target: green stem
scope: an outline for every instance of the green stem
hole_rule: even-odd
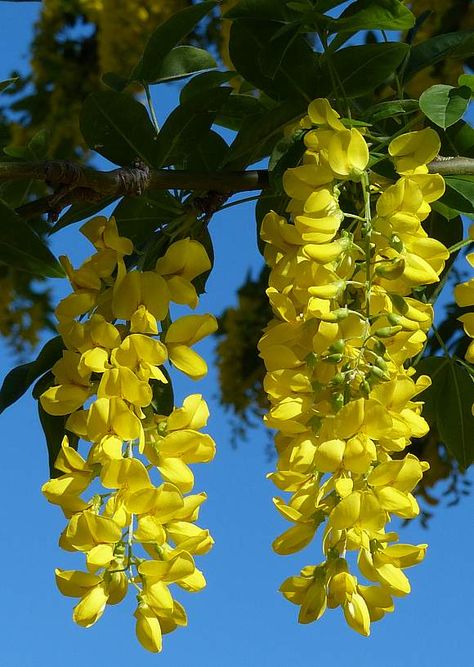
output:
[[[465,239],[453,245],[448,248],[449,253],[451,254],[471,244],[473,240],[469,239]]]
[[[150,90],[148,84],[145,84],[144,87],[151,118],[151,119],[157,135],[160,131],[159,125],[154,108]]]
[[[355,214],[351,214],[346,212],[344,212],[344,217],[345,217],[357,220],[364,222],[366,221],[366,218]]]
[[[432,328],[433,332],[437,340],[444,352],[446,357],[451,357],[449,350],[440,335],[436,326],[433,323]]]
[[[416,116],[409,121],[399,130],[395,133],[388,139],[381,142],[377,145],[372,148],[371,152],[378,152],[382,148],[388,144],[396,137],[407,132],[413,127],[420,123],[421,119],[421,114],[417,114]]]
[[[324,50],[324,55],[327,60],[330,75],[333,88],[332,93],[335,97],[337,94],[337,90],[339,89],[345,105],[346,109],[347,118],[351,119],[351,110],[349,100],[347,96],[342,82],[336,69],[333,64],[330,49],[329,49],[326,35],[323,32],[317,31]]]
[[[371,246],[372,220],[370,200],[370,184],[368,172],[364,171],[361,177],[361,184],[363,189],[363,193],[365,214],[364,235],[365,233],[365,254],[366,276],[366,317],[370,318],[370,304],[371,284],[372,280],[371,275],[371,266],[370,262],[371,256]]]
[[[265,196],[265,195],[261,196],[254,196],[243,198],[233,202],[231,202],[222,206],[217,210],[220,211],[236,206],[240,204],[259,200],[261,198],[265,198]],[[270,195],[268,195],[266,197],[270,199]]]

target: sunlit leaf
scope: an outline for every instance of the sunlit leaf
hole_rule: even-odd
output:
[[[23,364],[12,369],[6,376],[0,390],[0,413],[19,399],[40,376],[50,369],[61,356],[64,345],[60,336],[56,336],[45,344],[35,360],[31,362]]]
[[[436,125],[444,129],[452,125],[462,118],[468,107],[471,96],[471,90],[468,86],[455,87],[443,84],[437,84],[424,91],[420,97],[419,102],[420,108],[427,117]]]
[[[65,275],[63,269],[46,244],[24,220],[4,202],[0,200],[0,264],[6,264],[39,276],[59,278]]]

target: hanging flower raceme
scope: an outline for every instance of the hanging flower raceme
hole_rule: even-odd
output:
[[[326,99],[312,101],[304,121],[306,150],[301,165],[287,170],[282,181],[290,200],[287,209],[289,219],[270,211],[262,222],[261,236],[266,243],[264,256],[271,269],[267,292],[274,314],[258,345],[267,370],[264,386],[272,405],[264,421],[276,431],[277,470],[269,475],[279,489],[290,494],[289,499],[275,498],[276,509],[293,525],[272,543],[276,553],[287,555],[309,546],[318,530],[322,533],[324,562],[303,568],[299,576],[289,577],[280,588],[286,598],[300,607],[299,622],[306,623],[319,619],[327,608],[341,607],[348,624],[363,635],[369,635],[371,622],[394,610],[393,597],[406,595],[411,587],[403,570],[422,561],[427,546],[398,544],[398,535],[386,529],[392,515],[408,519],[416,516],[420,510],[412,493],[428,465],[410,454],[402,456],[412,437],[421,437],[429,431],[417,396],[431,384],[427,375],[416,378],[409,361],[422,350],[433,316],[431,306],[417,299],[412,290],[437,281],[449,254],[444,245],[428,237],[421,224],[430,212],[430,204],[444,193],[443,177],[427,173],[426,165],[439,151],[439,138],[429,129],[402,135],[392,141],[388,151],[401,178],[383,190],[378,184],[378,177],[368,169],[369,149],[363,131],[344,124]],[[352,574],[346,554],[356,551],[359,575]],[[344,214],[339,205],[340,193],[353,202],[353,209]]]
[[[62,549],[84,553],[86,571],[56,569],[56,582],[62,594],[80,599],[72,616],[77,624],[88,628],[100,618],[107,605],[120,603],[130,585],[137,591],[136,634],[143,647],[156,653],[162,649],[162,635],[188,623],[184,609],[171,592],[172,583],[187,591],[198,591],[207,584],[193,557],[207,553],[214,543],[208,531],[196,525],[200,507],[206,498],[205,493],[191,494],[195,480],[189,464],[212,461],[216,447],[211,437],[201,432],[209,416],[207,405],[199,393],[187,397],[182,406],[162,415],[155,399],[170,381],[163,365],[168,361],[195,380],[204,376],[208,368],[191,346],[217,329],[216,319],[210,315],[186,315],[170,324],[169,311],[170,301],[196,307],[199,301],[192,280],[211,267],[205,248],[198,242],[187,238],[173,243],[151,271],[126,270],[124,257],[133,253],[132,242],[120,236],[114,220],[96,217],[81,228],[97,251],[75,271],[67,258],[61,259],[74,290],[57,306],[58,329],[65,346],[62,357],[53,367],[54,384],[40,395],[41,408],[51,415],[65,416],[67,432],[89,444],[84,458],[66,435],[55,465],[61,476],[47,481],[42,490],[48,501],[61,507],[68,521],[59,541]],[[156,474],[160,479],[158,485],[152,480]]]

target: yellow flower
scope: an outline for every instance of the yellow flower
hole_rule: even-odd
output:
[[[171,300],[180,304],[186,304],[193,308],[197,307],[198,297],[195,289],[191,281],[201,274],[211,269],[211,263],[203,245],[197,241],[187,238],[171,243],[164,256],[156,261],[155,271],[165,278],[168,288]]]
[[[294,526],[275,539],[272,545],[275,552],[282,555],[286,555],[297,552],[307,546],[312,540],[317,529],[324,517],[322,513],[317,511],[314,507],[314,516],[307,517],[295,508],[290,505],[286,505],[280,498],[274,498],[273,501],[276,507],[283,517],[295,523]]]
[[[310,103],[308,107],[308,114],[312,123],[316,125],[325,125],[334,130],[343,130],[344,126],[339,119],[340,115],[332,108],[328,100],[324,98],[318,98]]]
[[[139,378],[147,380],[151,377],[167,384],[167,379],[159,368],[167,360],[168,356],[166,347],[163,343],[143,334],[131,334],[124,339],[117,348],[112,351],[111,358],[111,363],[118,367],[127,367],[136,374]]]
[[[80,231],[98,249],[110,249],[115,251],[119,256],[130,255],[133,251],[133,244],[129,239],[119,236],[115,219],[112,217],[108,219],[102,216],[98,216],[81,225]]]
[[[269,476],[279,488],[292,494],[288,502],[275,498],[275,506],[293,525],[273,542],[275,552],[288,555],[308,546],[320,524],[324,524],[323,547],[327,560],[319,565],[302,568],[300,577],[289,577],[280,589],[287,599],[300,606],[299,622],[317,621],[327,607],[341,606],[348,626],[368,637],[371,623],[393,610],[392,595],[406,595],[410,584],[401,569],[420,562],[424,553],[422,546],[388,545],[399,537],[385,531],[393,513],[409,519],[419,511],[412,492],[428,466],[411,455],[392,461],[390,453],[403,451],[413,437],[422,437],[429,429],[415,397],[429,385],[429,378],[421,375],[415,383],[409,360],[421,351],[433,319],[432,307],[411,296],[414,288],[438,281],[450,252],[439,242],[428,237],[421,223],[430,214],[430,205],[445,192],[442,176],[428,174],[426,165],[438,151],[439,139],[432,129],[403,136],[391,141],[389,152],[402,176],[393,186],[368,174],[369,150],[362,131],[346,129],[326,99],[313,102],[303,123],[306,149],[301,165],[287,170],[283,177],[284,189],[291,199],[287,207],[290,221],[272,212],[265,217],[261,236],[266,243],[265,258],[271,269],[267,294],[274,315],[258,345],[268,373],[263,381],[270,403],[265,423],[278,431],[274,441],[278,455],[277,470]],[[357,551],[359,572],[379,586],[360,586],[342,554]],[[337,201],[342,192],[351,207],[346,231],[339,232],[344,216]],[[458,288],[459,298],[468,302],[470,285]],[[361,185],[349,188],[346,180],[362,181]],[[310,130],[310,122],[320,126]]]
[[[150,404],[152,397],[152,390],[148,382],[141,380],[127,367],[120,367],[104,371],[97,392],[97,398],[105,398],[118,397],[137,407],[145,407]]]
[[[55,467],[66,473],[56,478],[50,480],[43,485],[41,490],[49,502],[60,505],[67,517],[73,513],[81,511],[87,508],[87,503],[78,496],[87,488],[95,475],[93,471],[79,453],[69,446],[67,436],[65,436],[62,442],[61,449],[55,463]]]
[[[161,652],[162,648],[162,633],[160,623],[158,618],[152,610],[147,604],[141,602],[134,613],[136,620],[136,635],[141,645],[147,650],[151,652]]]
[[[328,157],[329,165],[336,178],[343,179],[358,180],[366,168],[369,160],[369,153],[367,144],[364,138],[356,128],[341,130],[335,133],[329,144],[328,151]]]
[[[87,289],[94,291],[95,290],[100,290],[101,286],[100,276],[95,272],[91,266],[82,266],[79,270],[74,270],[68,257],[64,256],[60,256],[59,259],[69,279],[74,290]]]
[[[201,379],[207,372],[207,365],[203,358],[190,347],[198,342],[203,338],[213,333],[217,330],[217,321],[214,316],[208,314],[206,315],[193,315],[183,316],[171,324],[166,333],[165,338],[165,342],[168,352],[169,357],[173,365],[193,379]]]
[[[61,258],[74,290],[57,308],[58,330],[67,348],[52,369],[55,383],[39,397],[45,410],[54,415],[67,415],[66,428],[90,444],[86,460],[64,440],[55,465],[64,474],[43,484],[42,492],[50,502],[60,506],[69,521],[58,542],[65,551],[83,551],[88,572],[57,570],[58,587],[66,595],[80,598],[72,616],[79,625],[89,627],[101,617],[107,604],[117,604],[125,598],[130,583],[139,588],[136,629],[139,640],[149,651],[161,651],[162,635],[188,623],[185,611],[167,589],[172,581],[188,592],[200,591],[206,584],[203,573],[195,567],[192,554],[205,554],[214,542],[208,531],[196,525],[200,506],[207,497],[204,493],[182,496],[193,488],[194,478],[188,464],[211,461],[216,447],[211,437],[199,432],[210,414],[200,394],[191,395],[169,415],[156,415],[153,399],[154,382],[169,383],[169,375],[160,367],[169,359],[196,380],[204,375],[208,366],[190,347],[217,328],[217,321],[210,315],[184,316],[167,327],[169,299],[194,307],[198,299],[192,280],[211,266],[203,245],[186,238],[171,245],[164,257],[158,259],[155,271],[127,271],[122,257],[133,252],[131,240],[119,236],[115,222],[98,216],[81,228],[98,250],[75,271],[67,258]],[[108,492],[94,494],[86,501],[81,497],[96,477]],[[149,474],[160,473],[163,483],[155,485]],[[153,338],[159,330],[165,343]],[[142,553],[151,556],[148,567]],[[134,549],[141,544],[140,557]]]
[[[100,619],[105,609],[108,598],[108,593],[107,595],[105,584],[101,583],[88,591],[81,599],[74,609],[73,616],[73,620],[79,625],[83,627],[90,627]]]
[[[309,164],[287,169],[283,176],[283,185],[287,195],[297,200],[301,200],[305,201],[312,195],[314,190],[332,182],[334,178],[332,171],[328,165],[320,165],[315,163]]]
[[[76,413],[69,418],[67,427],[81,436],[87,435],[87,439],[93,442],[100,441],[103,437],[113,434],[126,441],[141,438],[143,429],[139,419],[121,398],[113,397],[109,398],[98,398],[88,410]]]
[[[112,308],[114,316],[120,319],[131,321],[131,333],[141,333],[158,334],[156,321],[164,319],[168,315],[169,299],[169,294],[166,282],[163,278],[154,272],[150,271],[143,272],[133,271],[126,273],[123,264],[119,264],[119,272],[114,286]]]
[[[40,400],[42,406],[45,411],[52,415],[65,415],[70,414],[81,407],[88,398],[91,392],[88,382],[86,386],[73,383],[57,385],[49,388],[41,395]]]
[[[367,606],[371,622],[373,622],[381,619],[385,614],[394,610],[394,606],[392,598],[389,592],[382,586],[370,586],[358,585],[358,591],[363,598]]]
[[[393,158],[397,172],[406,175],[424,173],[428,172],[426,165],[435,158],[439,152],[441,143],[438,135],[436,131],[430,128],[425,129],[402,134],[391,141],[388,148],[389,154]]]
[[[456,285],[454,295],[455,293],[455,299],[457,304],[462,307],[465,307],[474,305],[474,278],[471,278],[469,281]]]

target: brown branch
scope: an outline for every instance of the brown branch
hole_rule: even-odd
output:
[[[97,170],[64,160],[53,160],[42,162],[0,162],[0,182],[31,179],[43,181],[53,189],[53,194],[22,206],[17,211],[22,217],[29,218],[46,213],[56,218],[64,207],[76,202],[95,202],[109,197],[138,196],[148,190],[179,189],[205,193],[212,192],[229,196],[237,192],[263,190],[269,187],[269,175],[267,170],[200,172],[167,169],[151,170],[140,162],[131,167],[119,168],[108,172]],[[474,159],[463,157],[438,158],[427,165],[430,172],[444,175],[463,174],[474,174]]]
[[[428,165],[429,173],[437,173],[445,176],[448,175],[474,175],[474,158],[460,157],[443,157],[439,156]]]
[[[140,162],[131,167],[121,168],[106,172],[79,165],[73,162],[58,160],[41,162],[0,162],[0,182],[29,179],[43,181],[55,190],[52,194],[20,207],[17,211],[22,217],[29,218],[46,213],[55,219],[64,207],[79,201],[95,202],[109,197],[138,196],[148,190],[179,189],[205,193],[212,192],[229,196],[236,192],[267,189],[269,182],[267,170],[204,172],[183,171],[166,169],[151,170]]]
[[[104,196],[132,194],[141,194],[135,191],[138,181],[137,174],[143,176],[143,166],[117,169],[107,172],[81,166],[73,162],[55,160],[43,162],[0,162],[0,181],[32,179],[45,181],[53,187],[60,185],[74,186],[94,190]],[[268,176],[266,170],[205,172],[163,169],[161,170],[150,170],[142,185],[145,190],[175,189],[226,192],[235,192],[268,188]]]

